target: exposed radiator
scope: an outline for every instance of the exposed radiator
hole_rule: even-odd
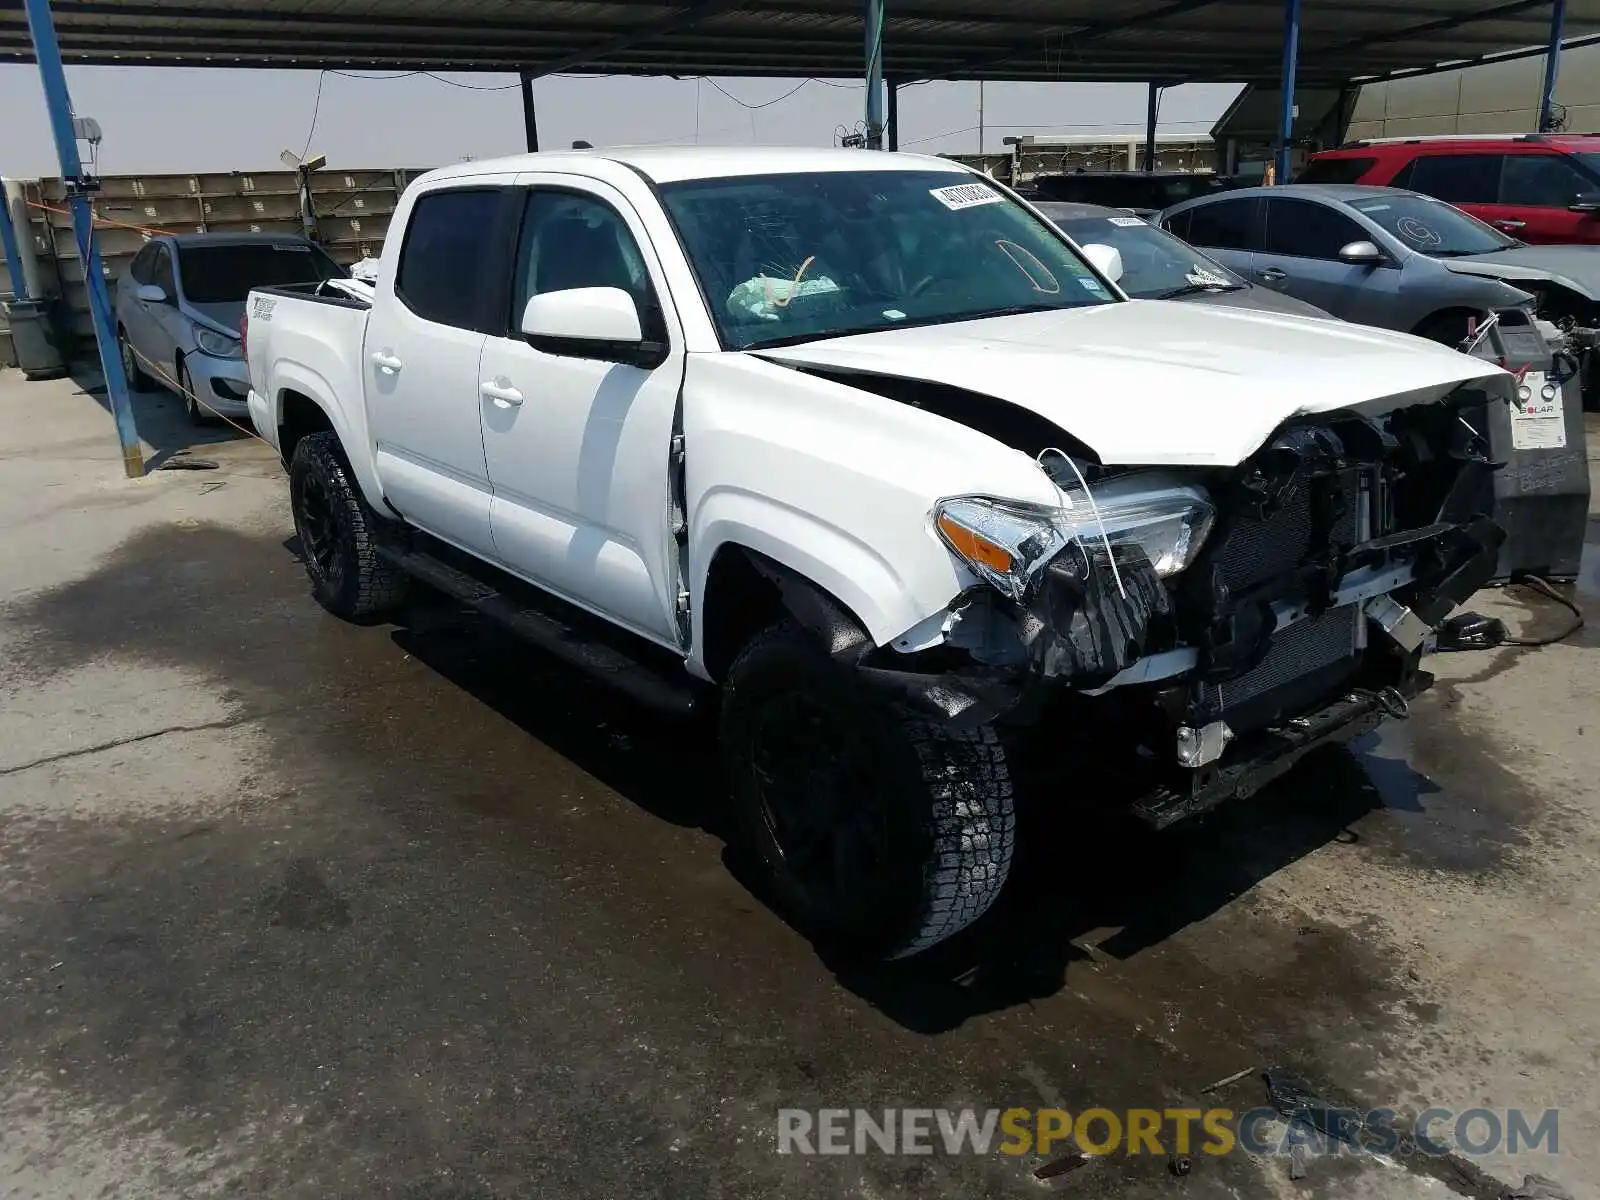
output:
[[[1224,582],[1230,589],[1239,590],[1293,570],[1323,548],[1312,547],[1313,517],[1310,489],[1303,486],[1289,502],[1265,520],[1246,519],[1235,522],[1229,529],[1216,558]],[[1331,534],[1331,541],[1348,545],[1358,540],[1359,471],[1349,470],[1339,477],[1344,499],[1344,513],[1335,521]]]
[[[1198,706],[1208,717],[1225,716],[1228,709],[1241,704],[1357,653],[1361,647],[1362,605],[1350,604],[1315,617],[1303,619],[1275,633],[1266,657],[1255,667],[1239,677],[1216,684],[1201,685]]]

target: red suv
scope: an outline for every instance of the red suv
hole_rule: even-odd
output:
[[[1360,141],[1313,155],[1295,183],[1355,183],[1406,188],[1446,201],[1522,241],[1546,244],[1600,243],[1600,135],[1526,134],[1518,135],[1452,135]]]

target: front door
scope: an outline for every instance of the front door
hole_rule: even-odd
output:
[[[492,554],[489,526],[490,494],[479,411],[479,365],[495,295],[501,294],[509,226],[503,218],[512,199],[509,189],[476,179],[430,190],[417,197],[405,222],[406,234],[394,269],[382,272],[360,361],[376,467],[385,495],[409,522],[455,545],[487,556]]]
[[[1396,327],[1400,272],[1394,265],[1357,264],[1342,262],[1338,252],[1349,243],[1374,240],[1370,233],[1350,217],[1328,205],[1308,199],[1269,197],[1266,203],[1266,225],[1263,251],[1254,257],[1254,281],[1308,302],[1344,320],[1383,327]]]
[[[478,379],[487,463],[493,492],[491,524],[496,555],[511,571],[658,642],[679,646],[677,551],[669,526],[669,460],[684,366],[681,331],[653,247],[637,215],[621,194],[599,182],[528,178],[511,295],[498,332],[487,338]],[[669,344],[668,358],[656,368],[537,351],[520,336],[521,314],[531,296],[591,286],[622,288],[635,299],[646,336]]]

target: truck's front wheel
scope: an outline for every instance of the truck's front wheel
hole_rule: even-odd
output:
[[[404,573],[378,555],[373,535],[373,517],[351,478],[335,435],[329,431],[305,435],[296,444],[290,467],[290,489],[294,521],[304,561],[316,600],[331,612],[347,620],[368,617],[393,609],[403,600],[408,581]]]
[[[819,940],[875,957],[903,957],[920,952],[962,930],[990,907],[1005,882],[1013,850],[1015,827],[1012,788],[1003,747],[992,727],[955,732],[916,718],[861,688],[852,671],[833,662],[814,638],[792,624],[779,624],[755,638],[732,664],[725,685],[720,736],[743,850],[770,884],[774,901],[796,926]]]

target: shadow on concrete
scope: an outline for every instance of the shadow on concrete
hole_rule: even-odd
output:
[[[1025,789],[1026,804],[1019,813],[1018,851],[1007,888],[991,913],[949,943],[907,962],[865,965],[835,957],[822,945],[816,951],[842,984],[907,1029],[932,1034],[955,1028],[976,1016],[1041,1000],[1062,990],[1069,963],[1090,957],[1128,959],[1213,914],[1259,882],[1330,842],[1359,842],[1350,824],[1386,803],[1406,805],[1435,786],[1398,762],[1385,760],[1381,793],[1367,767],[1377,742],[1370,738],[1351,749],[1333,748],[1310,756],[1299,769],[1253,798],[1224,806],[1206,817],[1158,834],[1094,799]],[[676,723],[646,711],[521,643],[492,623],[431,594],[413,604],[391,636],[400,648],[638,806],[663,820],[728,839],[726,801],[710,715]],[[731,849],[724,849],[724,864],[758,900],[768,899]]]
[[[146,391],[130,393],[137,429],[141,440],[155,451],[145,462],[146,472],[162,469],[172,460],[188,457],[203,458],[204,447],[243,440],[247,435],[216,418],[198,426],[187,417],[183,402],[176,393],[153,382]],[[111,407],[99,361],[79,359],[74,362],[70,375],[81,391],[90,396],[110,415]]]

